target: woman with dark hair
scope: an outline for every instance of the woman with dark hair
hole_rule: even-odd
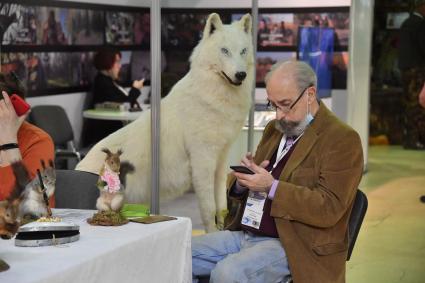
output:
[[[94,93],[93,104],[104,102],[121,102],[119,103],[129,102],[132,108],[135,107],[139,107],[137,100],[141,93],[140,90],[143,86],[144,80],[135,80],[129,92],[126,91],[123,87],[118,84],[119,73],[121,68],[121,53],[118,51],[106,50],[102,50],[95,55],[94,60],[94,65],[98,72],[95,78],[94,85]]]
[[[0,201],[6,199],[10,194],[15,184],[15,177],[11,167],[11,163],[19,161],[23,162],[29,172],[31,179],[36,176],[37,169],[40,169],[41,165],[40,160],[46,161],[54,159],[54,145],[50,136],[45,132],[39,128],[25,121],[27,114],[20,116],[17,115],[10,99],[8,95],[16,94],[22,98],[25,96],[25,91],[18,79],[14,74],[4,74],[0,73]],[[49,203],[52,208],[55,204],[54,197],[52,196]]]
[[[93,86],[93,98],[85,104],[90,108],[94,108],[95,104],[106,102],[129,103],[131,108],[141,108],[136,99],[140,96],[143,86],[144,80],[137,80],[133,81],[130,91],[128,93],[118,82],[119,74],[121,67],[121,53],[118,51],[105,49],[98,52],[94,57],[94,65],[98,72],[95,78]],[[82,138],[84,146],[86,146],[97,142],[122,127],[122,123],[117,121],[86,120],[84,125]]]

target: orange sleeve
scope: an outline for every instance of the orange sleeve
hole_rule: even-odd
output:
[[[54,145],[50,136],[42,130],[27,122],[24,122],[18,132],[18,140],[19,148],[22,158],[24,164],[28,170],[31,178],[36,176],[37,169],[41,168],[41,160],[45,160],[47,165],[49,160],[54,160]],[[4,200],[9,196],[15,185],[15,178],[11,166],[0,167],[0,200]],[[55,199],[53,194],[49,200],[50,207],[55,207]]]

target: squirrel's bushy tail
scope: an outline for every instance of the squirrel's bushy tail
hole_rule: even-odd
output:
[[[12,169],[16,180],[15,188],[14,189],[8,198],[9,202],[17,199],[21,196],[24,191],[26,186],[31,180],[29,173],[22,161],[18,161],[11,164]]]
[[[123,161],[125,162],[121,162],[120,168],[120,172],[119,177],[121,183],[125,188],[126,186],[126,175],[135,171],[135,169],[134,165],[127,161]]]

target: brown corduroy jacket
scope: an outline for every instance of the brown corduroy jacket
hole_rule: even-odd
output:
[[[348,221],[356,191],[362,176],[363,166],[363,155],[361,143],[359,136],[352,128],[342,122],[321,103],[315,118],[302,136],[281,173],[278,186],[271,206],[271,215],[275,220],[279,237],[286,252],[292,276],[294,283],[322,283],[345,282],[345,270],[348,245]],[[257,164],[264,160],[269,160],[278,147],[282,134],[274,128],[275,120],[267,125],[254,157]],[[225,221],[226,229],[233,230],[239,230],[247,194],[237,198],[228,193],[229,208],[230,212]],[[234,184],[235,178],[231,176],[228,181],[228,191]]]

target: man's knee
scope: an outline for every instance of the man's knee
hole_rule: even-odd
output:
[[[240,268],[237,268],[234,266],[225,262],[221,261],[222,262],[219,262],[211,272],[210,278],[210,282],[215,283],[220,283],[224,282],[229,283],[244,282],[243,279],[243,274],[241,274]]]

